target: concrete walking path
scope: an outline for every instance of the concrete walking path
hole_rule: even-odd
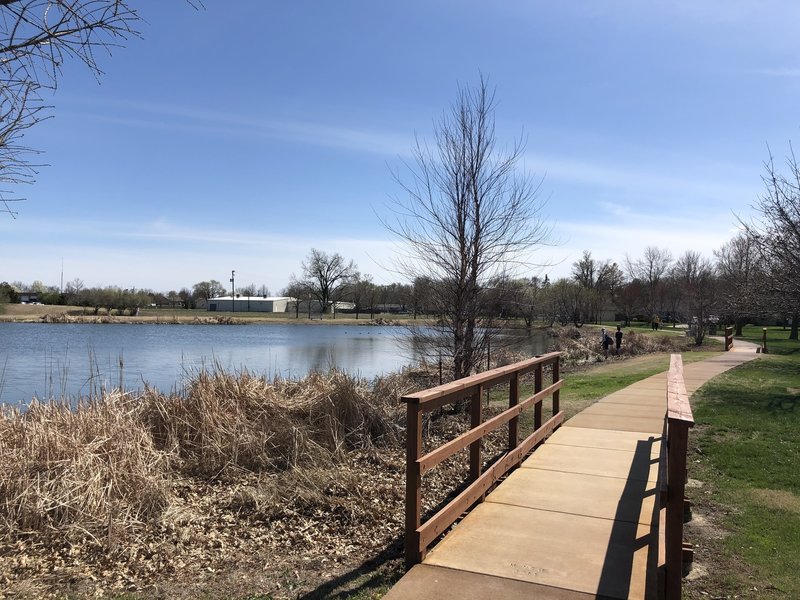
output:
[[[656,598],[659,538],[658,473],[666,405],[666,372],[642,380],[607,396],[570,419],[442,540],[421,563],[409,571],[386,596],[387,600],[406,598],[448,600],[478,598],[529,599]],[[683,367],[686,389],[690,396],[710,378],[757,357],[756,345],[736,340],[734,350]]]

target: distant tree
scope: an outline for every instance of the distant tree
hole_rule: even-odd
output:
[[[542,287],[542,281],[536,277],[526,278],[513,279],[504,283],[500,288],[498,295],[502,306],[504,316],[523,319],[526,327],[530,328],[538,313],[544,314],[542,298],[543,294]]]
[[[194,308],[194,297],[192,291],[184,287],[178,292],[178,296],[180,299],[184,309],[189,309]]]
[[[70,281],[65,285],[64,292],[72,304],[80,296],[81,292],[85,289],[85,285],[83,281],[79,278],[75,278],[74,280]]]
[[[413,318],[416,319],[418,315],[429,312],[428,307],[433,305],[432,296],[433,281],[429,277],[419,276],[414,279],[411,291],[411,301]]]
[[[245,296],[249,297],[257,295],[257,286],[253,283],[238,288],[236,293],[241,296]]]
[[[683,295],[685,290],[676,271],[676,265],[673,265],[662,280],[664,305],[668,310],[672,323],[673,330],[675,328],[678,321],[684,317],[681,313],[683,306]]]
[[[356,273],[353,278],[350,288],[350,296],[355,306],[355,311],[356,319],[360,318],[359,315],[367,307],[371,312],[370,300],[374,295],[373,291],[375,286],[370,275],[363,275]]]
[[[754,206],[758,216],[755,221],[743,224],[760,254],[760,263],[765,273],[763,293],[768,297],[774,312],[792,315],[792,325],[789,339],[798,339],[798,321],[800,317],[800,225],[800,166],[790,143],[783,172],[776,167],[771,153],[764,165],[766,173],[762,178],[766,189]]]
[[[270,297],[271,295],[270,291],[266,284],[261,284],[257,290],[256,294],[259,296],[265,297]]]
[[[447,332],[449,352],[453,362],[453,377],[459,378],[469,375],[478,365],[494,330],[490,321],[483,317],[486,283],[524,264],[529,252],[547,240],[549,231],[540,217],[542,204],[538,199],[538,184],[518,168],[525,148],[521,142],[514,142],[508,151],[497,149],[494,123],[495,99],[485,80],[481,79],[477,87],[460,89],[457,99],[436,126],[434,149],[418,140],[413,150],[414,161],[403,178],[398,173],[395,178],[406,194],[406,200],[396,200],[394,221],[384,223],[402,242],[409,254],[398,259],[400,271],[411,281],[427,276],[436,283],[431,288],[432,309],[439,315],[439,326]]]
[[[299,314],[300,306],[303,301],[307,301],[307,310],[308,318],[311,319],[311,307],[312,291],[310,285],[305,281],[297,279],[293,277],[288,286],[283,290],[282,294],[294,299],[295,314],[296,318],[299,318]]]
[[[649,245],[641,258],[634,260],[626,255],[626,266],[631,279],[638,279],[643,286],[644,306],[649,318],[663,311],[663,279],[668,272],[673,259],[671,252],[667,249],[661,249]]]
[[[620,284],[621,274],[616,264],[608,260],[600,261],[593,258],[590,251],[584,250],[581,259],[573,263],[572,278],[583,288],[581,312],[584,321],[596,323],[600,320],[603,305],[609,298],[615,287]]]
[[[720,287],[720,300],[723,311],[728,315],[735,326],[735,335],[740,336],[749,316],[755,315],[767,308],[764,304],[764,291],[768,288],[754,238],[743,233],[736,236],[714,252]]]
[[[170,304],[171,308],[175,308],[179,304],[181,300],[176,290],[171,290],[165,295]]]
[[[319,303],[322,311],[327,313],[332,303],[339,300],[357,272],[357,267],[351,259],[348,263],[339,253],[330,254],[313,248],[302,265],[304,280],[311,293]]]
[[[617,308],[622,313],[625,324],[627,327],[640,309],[644,310],[644,291],[640,279],[634,279],[619,286],[614,296],[614,302]]]
[[[687,251],[677,260],[674,270],[676,282],[682,286],[686,313],[693,328],[695,342],[698,346],[702,344],[709,319],[716,307],[717,293],[717,283],[713,264],[695,251]]]
[[[571,322],[574,326],[579,327],[583,326],[584,322],[584,314],[582,311],[585,301],[586,290],[582,286],[572,279],[560,278],[553,283],[549,292],[554,306],[555,317],[563,326]]]
[[[0,285],[0,303],[20,303],[20,298],[19,294],[15,288],[7,282],[3,281]]]
[[[193,289],[193,296],[196,298],[201,298],[207,301],[213,298],[223,296],[226,292],[225,287],[218,281],[213,279],[209,281],[204,281],[194,284]]]

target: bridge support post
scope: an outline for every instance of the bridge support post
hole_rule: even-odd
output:
[[[405,531],[406,535],[405,554],[406,569],[422,561],[423,555],[421,549],[419,529],[421,522],[421,472],[418,460],[420,456],[422,447],[422,412],[418,403],[408,401],[407,408],[407,435],[406,446],[407,450],[406,473],[406,508]]]

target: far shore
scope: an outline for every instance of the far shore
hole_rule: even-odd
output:
[[[5,304],[0,309],[0,322],[31,323],[60,323],[149,324],[253,324],[258,323],[292,325],[322,324],[327,325],[391,325],[412,324],[423,321],[423,316],[419,314],[416,320],[409,314],[375,313],[373,319],[368,312],[359,313],[358,317],[352,313],[340,313],[336,315],[314,313],[310,319],[306,313],[302,313],[297,316],[292,312],[283,313],[243,312],[218,312],[201,309],[155,308],[140,309],[139,315],[129,315],[127,310],[120,314],[114,309],[109,312],[102,307],[96,315],[94,308],[73,306],[25,304]]]

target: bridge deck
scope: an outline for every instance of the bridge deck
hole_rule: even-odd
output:
[[[386,596],[387,600],[406,598],[454,599],[493,597],[515,599],[656,598],[659,561],[659,507],[657,501],[659,460],[666,407],[666,374],[658,374],[613,393],[570,419],[442,540],[419,565],[410,570]],[[715,375],[756,357],[755,349],[738,342],[736,350],[684,367],[685,384],[689,395]]]

